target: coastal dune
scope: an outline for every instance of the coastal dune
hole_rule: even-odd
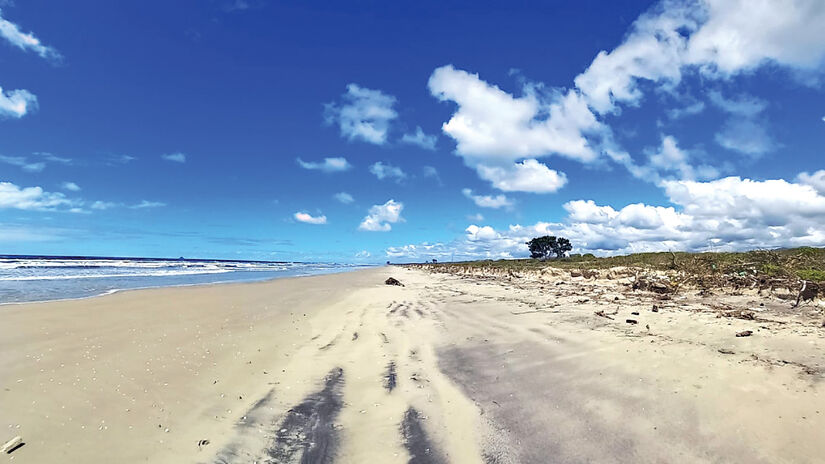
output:
[[[687,294],[664,300],[655,293],[632,291],[623,279],[588,279],[566,275],[508,276],[432,274],[419,269],[393,267],[265,282],[128,291],[96,298],[0,307],[0,418],[1,442],[21,435],[25,444],[8,456],[16,462],[186,462],[209,463],[274,462],[418,463],[605,462],[821,462],[825,447],[821,439],[825,424],[825,333],[821,306],[812,303],[790,312],[788,302],[749,294],[705,296]],[[718,305],[758,309],[754,318],[729,317]],[[392,275],[405,286],[383,284]],[[750,329],[750,337],[735,336]]]

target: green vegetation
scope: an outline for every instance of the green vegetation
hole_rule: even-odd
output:
[[[801,279],[825,283],[825,248],[801,247],[803,248],[772,250],[757,250],[746,252],[711,252],[699,253],[677,252],[639,253],[621,256],[598,258],[590,254],[581,255],[575,254],[569,257],[546,261],[542,261],[535,259],[489,260],[454,263],[442,263],[437,266],[473,266],[509,269],[514,271],[540,269],[547,266],[565,269],[603,269],[622,266],[656,270],[673,270],[696,276],[733,276],[784,279]]]
[[[572,245],[569,240],[563,237],[547,236],[543,236],[532,239],[526,243],[533,259],[540,259],[544,260],[549,258],[553,254],[555,254],[557,258],[563,258],[568,251],[572,250]]]

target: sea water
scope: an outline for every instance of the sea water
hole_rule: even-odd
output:
[[[0,304],[89,297],[129,289],[264,280],[277,278],[321,274],[358,269],[365,266],[346,264],[253,261],[133,258],[20,256],[0,255]]]

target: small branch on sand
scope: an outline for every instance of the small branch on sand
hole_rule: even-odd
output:
[[[603,310],[599,310],[599,311],[594,312],[594,314],[600,317],[603,317],[612,320],[614,320],[614,318],[606,314]]]

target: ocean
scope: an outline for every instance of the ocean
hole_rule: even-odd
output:
[[[367,267],[362,265],[318,263],[177,259],[83,257],[0,255],[0,304],[81,298],[95,296],[130,289],[265,280],[279,278],[340,272]]]

